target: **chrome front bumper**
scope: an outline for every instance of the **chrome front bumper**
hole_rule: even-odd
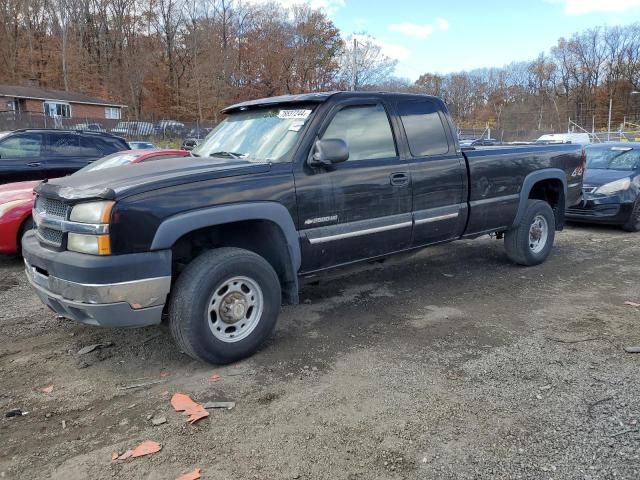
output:
[[[163,308],[171,286],[171,276],[151,278],[125,282],[101,284],[87,284],[73,282],[39,272],[37,268],[31,265],[25,259],[25,269],[28,280],[44,303],[59,315],[86,324],[114,327],[137,327],[160,323]]]

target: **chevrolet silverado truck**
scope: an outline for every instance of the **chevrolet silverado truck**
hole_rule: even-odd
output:
[[[454,126],[444,103],[439,98],[412,94],[335,92],[275,97],[241,103],[224,109],[226,117],[187,158],[169,159],[80,174],[39,184],[33,214],[35,228],[22,238],[27,277],[43,302],[59,315],[85,324],[113,327],[142,327],[167,321],[177,344],[187,355],[212,363],[226,363],[251,355],[272,332],[282,304],[297,304],[301,280],[324,271],[458,239],[493,234],[503,239],[508,258],[526,267],[542,263],[551,251],[556,231],[563,229],[565,208],[580,201],[585,156],[581,145],[495,147],[461,150]]]

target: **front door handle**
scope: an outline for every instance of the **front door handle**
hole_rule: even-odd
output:
[[[390,181],[391,185],[396,186],[405,186],[409,184],[409,174],[406,172],[394,172],[396,173],[392,173],[390,177]]]
[[[31,162],[27,164],[27,166],[32,167],[39,167],[41,166],[41,162]]]

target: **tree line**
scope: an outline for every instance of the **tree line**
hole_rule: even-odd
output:
[[[415,82],[393,76],[396,62],[385,55],[375,39],[365,34],[344,36],[323,10],[315,10],[303,4],[286,7],[276,3],[258,4],[229,0],[0,0],[0,83],[42,86],[91,94],[128,104],[127,116],[137,118],[152,116],[188,120],[217,120],[222,107],[240,100],[274,95],[349,88],[422,92],[444,97],[456,121],[463,127],[491,126],[500,130],[512,125],[531,130],[566,130],[570,120],[587,129],[606,126],[610,98],[612,103],[613,126],[640,111],[640,96],[631,93],[640,90],[640,24],[608,28],[595,28],[560,39],[553,48],[532,61],[512,63],[504,67],[445,74],[425,73]]]

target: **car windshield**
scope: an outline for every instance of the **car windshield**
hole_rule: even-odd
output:
[[[137,154],[124,152],[118,152],[102,158],[90,164],[79,170],[79,172],[88,172],[110,168],[131,164],[142,155],[138,152]]]
[[[261,108],[230,113],[193,151],[193,156],[242,159],[251,162],[272,162],[287,161],[286,156],[302,134],[305,126],[308,122],[313,110],[313,106],[284,106]]]
[[[640,168],[640,149],[633,149],[630,147],[614,147],[609,149],[597,148],[587,148],[587,168],[592,169],[605,169],[630,171]]]

